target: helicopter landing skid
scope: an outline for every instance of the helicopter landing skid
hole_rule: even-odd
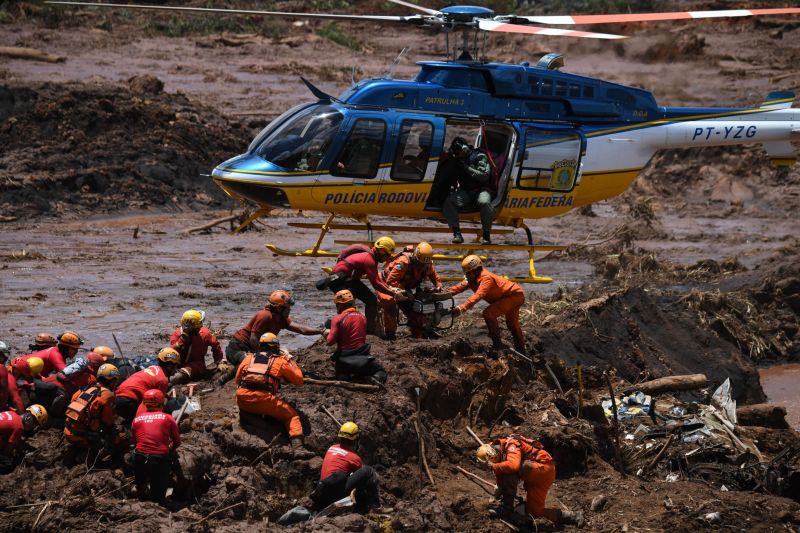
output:
[[[309,226],[315,228],[320,228],[320,235],[312,248],[304,251],[295,251],[285,250],[273,244],[266,244],[266,248],[276,255],[296,257],[306,256],[307,257],[337,257],[339,252],[332,252],[320,249],[321,243],[326,235],[335,225],[331,224],[336,215],[332,212],[328,217],[325,223],[320,226],[316,224],[310,224]],[[296,226],[296,223],[290,223],[289,226]]]

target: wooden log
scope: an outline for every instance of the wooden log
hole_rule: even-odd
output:
[[[783,406],[771,404],[756,404],[737,407],[736,415],[739,424],[745,426],[755,426],[782,429],[788,429],[789,426],[785,419],[786,414],[786,410]]]
[[[184,233],[188,234],[190,233],[208,230],[215,226],[238,219],[240,215],[236,214],[231,215],[213,220],[209,223],[187,229]]]
[[[627,393],[636,391],[640,391],[646,394],[657,394],[667,392],[693,390],[709,386],[709,381],[704,374],[692,374],[690,375],[680,375],[661,378],[625,387],[624,391]]]
[[[477,482],[482,486],[488,487],[490,490],[491,488],[490,492],[493,496],[496,485],[474,474],[459,466],[455,466],[457,470],[469,478]]]
[[[37,49],[22,47],[0,47],[0,56],[4,56],[17,59],[32,60],[43,61],[52,63],[56,63],[65,61],[66,57],[47,53]]]
[[[614,451],[618,469],[624,478],[626,474],[624,463],[621,454],[619,439],[619,425],[617,411],[617,405],[614,390],[608,374],[604,372],[604,376],[608,387],[612,405],[614,440]]]
[[[337,380],[322,380],[310,378],[304,378],[303,383],[309,385],[332,386],[344,388],[355,391],[370,392],[377,392],[381,390],[381,387],[375,385],[355,383]]]

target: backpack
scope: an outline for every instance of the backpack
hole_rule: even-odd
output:
[[[90,405],[95,401],[102,391],[101,387],[93,384],[83,388],[79,396],[68,405],[65,413],[66,419],[65,423],[70,425],[75,424],[84,425],[88,424],[89,410]]]

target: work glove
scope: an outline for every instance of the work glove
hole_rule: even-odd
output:
[[[330,329],[326,328],[325,327],[322,331],[321,335],[326,338],[327,338],[330,333]]]
[[[451,314],[453,317],[457,317],[463,314],[464,313],[463,309],[459,306],[457,306],[453,308],[452,307]]]
[[[218,362],[216,367],[218,372],[224,373],[230,369],[232,365],[226,360],[220,360],[222,361]]]

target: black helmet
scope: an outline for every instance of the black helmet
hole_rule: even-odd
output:
[[[462,137],[455,137],[452,141],[450,147],[450,152],[454,154],[459,154],[466,149],[471,149],[471,147],[467,140]]]

